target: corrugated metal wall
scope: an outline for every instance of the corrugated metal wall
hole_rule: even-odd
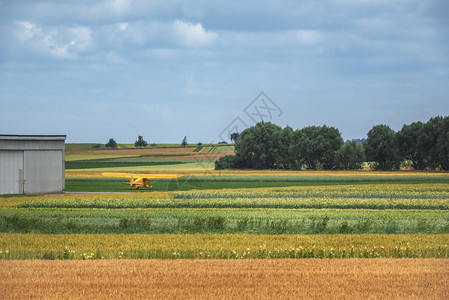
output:
[[[0,151],[0,194],[23,194],[23,180],[24,172],[23,174],[24,151]]]
[[[62,151],[54,150],[46,150],[44,151],[25,151],[24,161],[25,165],[24,172],[24,190],[25,194],[46,193],[50,193],[61,192],[64,188],[63,160],[64,160]]]
[[[65,140],[66,136],[35,136],[5,135],[0,134],[0,194],[38,194],[63,192],[65,188],[64,166],[65,162]]]

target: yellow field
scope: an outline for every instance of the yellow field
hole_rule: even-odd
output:
[[[403,298],[449,299],[449,260],[429,259],[386,259],[292,260],[279,260],[109,260],[87,261],[42,261],[38,260],[16,261],[0,261],[0,287],[3,299],[108,299],[112,298],[131,299],[172,299],[176,298],[191,299],[302,299],[306,298],[323,299],[362,299],[373,298],[392,299]]]
[[[248,249],[257,250],[262,246],[268,249],[288,249],[302,247],[306,248],[315,247],[319,249],[325,248],[342,249],[373,247],[390,249],[396,247],[408,247],[413,249],[430,247],[434,248],[439,247],[447,249],[449,245],[449,234],[417,234],[413,235],[401,234],[365,234],[357,235],[339,234],[325,235],[321,234],[313,235],[274,235],[252,234],[131,234],[124,235],[116,234],[34,234],[0,233],[0,250],[18,251],[49,250],[58,250],[62,251],[66,248],[79,252],[99,249],[107,251],[114,250],[134,250],[169,249],[195,249],[214,250],[227,249],[244,250]]]

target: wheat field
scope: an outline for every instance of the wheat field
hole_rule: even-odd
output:
[[[386,299],[407,298],[449,299],[449,260],[437,259],[314,259],[302,260],[280,259],[278,260],[110,260],[78,261],[8,260],[0,261],[0,288],[4,299],[27,299],[31,298],[48,299],[143,299],[179,298],[188,299],[217,299],[312,298],[355,299],[382,298]]]

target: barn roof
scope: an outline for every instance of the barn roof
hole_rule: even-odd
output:
[[[14,135],[4,134],[0,134],[0,140],[47,140],[45,141],[52,140],[64,140],[66,139],[66,135]]]

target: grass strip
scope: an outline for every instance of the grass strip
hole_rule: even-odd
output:
[[[53,234],[76,233],[113,233],[117,234],[134,233],[159,234],[166,233],[214,233],[218,234],[233,233],[281,234],[328,234],[345,233],[349,234],[376,233],[398,234],[403,233],[416,234],[449,233],[449,210],[376,210],[354,209],[230,209],[172,209],[168,208],[156,209],[53,209],[6,209],[0,210],[0,232],[19,233],[40,233]]]
[[[260,181],[254,180],[250,181],[223,181],[200,179],[191,177],[189,178],[182,178],[175,180],[162,180],[152,181],[151,183],[155,190],[160,191],[187,191],[196,190],[215,189],[219,190],[224,189],[243,189],[292,187],[301,186],[305,187],[310,186],[324,186],[359,185],[386,184],[423,184],[427,183],[440,184],[448,184],[449,180],[432,179],[424,180],[415,180],[413,177],[408,180],[398,181],[335,181],[330,180],[326,181],[315,181],[311,180],[299,181]],[[94,178],[66,178],[66,192],[152,192],[148,189],[132,190],[129,187],[117,185],[117,180],[104,179],[92,177]],[[121,181],[126,184],[126,179]]]

